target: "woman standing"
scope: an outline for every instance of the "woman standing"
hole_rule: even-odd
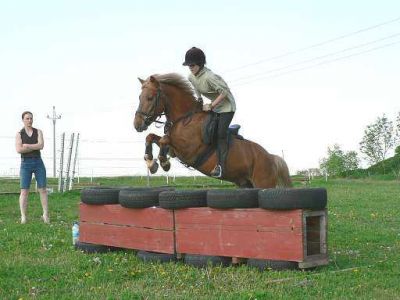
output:
[[[33,127],[32,128],[33,120],[33,114],[28,111],[22,112],[22,119],[24,126],[16,135],[16,151],[21,154],[20,181],[20,187],[21,189],[19,201],[21,214],[21,224],[25,224],[27,220],[26,214],[29,191],[33,173],[35,177],[40,195],[43,212],[42,218],[45,223],[50,223],[48,212],[48,200],[46,187],[47,183],[46,174],[46,170],[42,160],[40,150],[44,148],[44,143],[42,131]]]

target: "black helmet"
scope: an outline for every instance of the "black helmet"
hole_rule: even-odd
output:
[[[186,66],[194,64],[201,66],[201,67],[205,65],[206,61],[206,58],[204,53],[201,49],[194,47],[193,47],[187,51],[185,56],[185,60],[183,64],[185,66]]]

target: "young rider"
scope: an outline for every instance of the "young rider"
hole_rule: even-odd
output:
[[[218,115],[217,142],[217,156],[218,160],[217,164],[210,174],[212,177],[221,178],[226,170],[226,161],[228,150],[228,129],[234,115],[236,108],[235,100],[227,84],[223,79],[223,78],[213,72],[205,66],[206,62],[206,58],[204,53],[200,48],[193,47],[186,52],[184,66],[188,66],[191,73],[188,78],[194,87],[196,93],[199,98],[206,97],[212,101],[208,104],[204,104],[203,109],[205,111],[213,111]]]

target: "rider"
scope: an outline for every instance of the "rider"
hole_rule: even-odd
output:
[[[220,76],[215,74],[205,66],[206,62],[206,58],[204,53],[200,48],[193,47],[186,52],[184,66],[188,66],[191,73],[188,78],[194,87],[196,94],[200,100],[203,95],[213,101],[209,104],[203,104],[203,111],[213,111],[218,115],[217,144],[217,154],[218,162],[214,169],[211,171],[210,175],[217,178],[221,178],[225,169],[225,164],[228,151],[228,128],[236,110],[235,100],[227,84]]]

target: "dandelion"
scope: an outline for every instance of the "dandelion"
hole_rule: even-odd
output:
[[[101,264],[101,259],[98,257],[94,257],[93,260],[94,263]]]

